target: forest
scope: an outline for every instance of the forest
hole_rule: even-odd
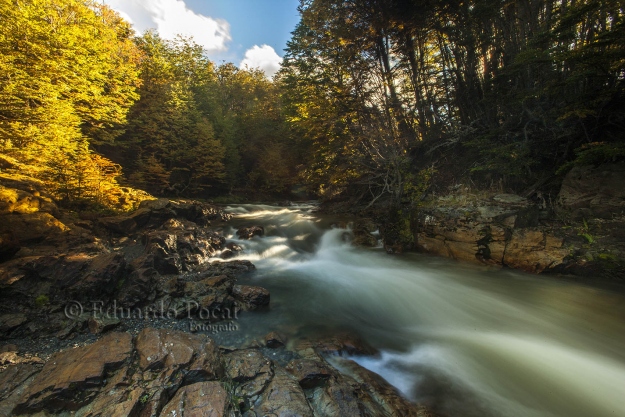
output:
[[[409,0],[301,0],[299,8],[301,19],[291,36],[280,72],[270,81],[261,70],[211,62],[194,39],[164,40],[154,30],[139,34],[113,10],[90,0],[1,0],[0,15],[0,152],[25,164],[31,174],[45,181],[61,203],[120,208],[111,190],[131,186],[158,196],[257,200],[290,195],[295,190],[305,190],[304,196],[326,200],[351,198],[364,204],[412,205],[428,192],[466,182],[480,188],[496,188],[529,196],[538,189],[553,190],[572,165],[624,160],[625,98],[625,34],[623,2],[615,0],[423,1]]]

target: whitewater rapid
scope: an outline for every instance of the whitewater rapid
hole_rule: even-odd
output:
[[[550,277],[538,277],[516,272],[461,264],[442,259],[416,255],[389,256],[379,249],[356,248],[350,245],[346,228],[330,227],[333,220],[313,215],[315,205],[303,204],[287,208],[259,205],[246,205],[226,208],[235,216],[234,227],[225,231],[228,238],[245,248],[239,258],[251,260],[258,269],[252,279],[272,292],[272,310],[252,323],[255,331],[310,328],[312,332],[333,329],[350,329],[381,351],[380,356],[353,358],[360,364],[380,374],[411,400],[424,401],[450,416],[571,417],[625,416],[625,295]],[[267,235],[247,241],[236,239],[235,230],[237,226],[262,225]]]

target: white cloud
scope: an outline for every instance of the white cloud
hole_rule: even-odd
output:
[[[268,77],[272,77],[280,68],[282,61],[282,59],[271,46],[264,44],[260,47],[256,45],[246,51],[244,59],[241,62],[239,66],[241,68],[247,67],[252,68],[259,68],[263,70]]]
[[[131,21],[137,31],[142,32],[153,27],[164,39],[172,39],[179,34],[187,37],[192,36],[195,42],[201,45],[208,51],[223,51],[227,49],[227,42],[231,40],[229,23],[225,20],[212,18],[196,13],[188,8],[183,0],[103,0],[103,3],[116,10],[124,17]]]

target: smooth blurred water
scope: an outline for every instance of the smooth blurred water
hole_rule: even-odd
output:
[[[263,313],[245,315],[240,319],[243,330],[252,335],[262,335],[276,328],[293,335],[351,329],[382,352],[379,357],[354,358],[362,365],[380,374],[412,400],[426,402],[450,416],[550,416],[583,417],[625,416],[625,298],[623,294],[546,276],[534,276],[513,271],[472,266],[439,258],[416,255],[389,256],[380,249],[354,248],[346,240],[349,230],[329,227],[333,220],[312,215],[313,204],[286,208],[257,205],[243,205],[226,209],[235,215],[234,226],[265,226],[266,236],[248,241],[237,240],[233,230],[226,231],[230,239],[246,248],[239,258],[252,260],[258,269],[250,280],[269,289],[272,295],[271,309]]]

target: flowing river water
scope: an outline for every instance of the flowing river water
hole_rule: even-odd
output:
[[[625,296],[620,292],[547,276],[534,276],[514,271],[474,266],[416,254],[389,256],[380,248],[356,248],[344,240],[348,230],[330,227],[332,220],[311,215],[313,205],[300,205],[287,208],[261,205],[242,205],[225,209],[235,215],[234,228],[225,231],[229,238],[245,248],[240,258],[251,260],[258,269],[248,280],[271,290],[271,310],[243,315],[240,320],[241,330],[259,336],[277,328],[288,334],[322,333],[343,330],[353,331],[382,353],[378,356],[353,358],[363,366],[381,375],[411,400],[424,401],[448,416],[579,417],[625,416]],[[262,225],[267,236],[246,241],[237,240],[234,231],[239,226]]]

